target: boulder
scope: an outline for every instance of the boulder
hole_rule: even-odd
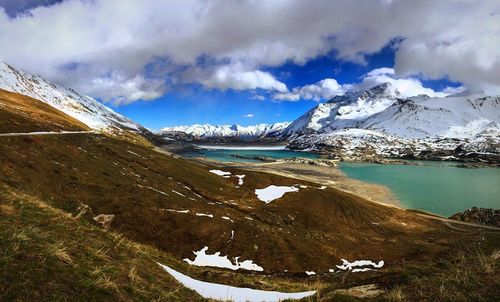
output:
[[[108,214],[110,215],[105,214],[101,214],[99,215],[94,217],[93,220],[97,222],[96,223],[100,225],[106,230],[108,230],[111,225],[112,221],[114,220],[115,216],[114,214]]]

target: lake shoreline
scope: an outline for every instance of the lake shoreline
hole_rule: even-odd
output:
[[[216,165],[223,168],[231,168],[263,172],[269,173],[292,178],[316,183],[321,186],[324,185],[348,193],[361,197],[369,201],[384,205],[405,209],[389,188],[386,186],[365,182],[349,177],[338,167],[315,166],[305,163],[292,162],[285,160],[278,160],[271,162],[224,162],[204,157],[193,157],[188,159],[204,164]]]

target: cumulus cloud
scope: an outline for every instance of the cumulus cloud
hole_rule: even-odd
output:
[[[359,83],[339,84],[335,79],[329,78],[322,80],[317,83],[294,88],[289,92],[281,93],[277,93],[273,95],[274,100],[285,101],[312,100],[317,101],[326,100],[338,95],[342,95],[348,92],[352,92],[366,90],[383,83],[391,83],[391,89],[397,90],[402,97],[408,97],[425,94],[431,97],[443,97],[452,94],[458,93],[464,90],[464,86],[458,87],[447,87],[441,91],[434,91],[433,89],[424,87],[421,81],[414,77],[406,77],[400,78],[396,76],[393,68],[384,67],[373,70],[364,75]]]
[[[255,115],[251,113],[247,114],[242,116],[245,118],[253,118]]]
[[[433,97],[443,97],[449,94],[443,91],[439,92],[434,91],[433,89],[424,87],[422,83],[419,79],[412,77],[399,78],[395,76],[395,71],[391,68],[379,68],[371,71],[364,76],[361,83],[352,86],[351,90],[365,90],[380,84],[388,82],[395,89],[404,97],[409,97],[424,94]],[[447,92],[452,92],[452,88],[448,88]]]
[[[273,96],[274,100],[291,101],[297,101],[301,99],[319,101],[325,99],[331,98],[333,96],[343,94],[352,88],[351,85],[340,85],[336,80],[331,78],[327,78],[318,82],[314,84],[307,85],[302,87],[297,87],[293,89],[289,92],[278,93]]]
[[[473,88],[498,92],[500,85],[500,2],[496,0],[432,0],[370,1],[358,0],[276,1],[170,0],[167,5],[163,0],[93,1],[67,0],[48,7],[39,6],[14,18],[0,8],[0,58],[15,66],[41,75],[71,87],[78,87],[85,93],[102,98],[117,97],[125,101],[132,101],[142,94],[149,98],[165,93],[171,86],[182,85],[184,79],[193,80],[184,74],[194,68],[210,74],[200,77],[198,82],[208,87],[226,89],[268,89],[285,93],[284,84],[265,71],[267,67],[279,66],[287,62],[302,64],[313,58],[333,52],[340,59],[365,64],[366,55],[377,52],[391,41],[397,40],[395,74],[399,77],[416,76],[433,79],[445,77]],[[116,92],[107,94],[97,86],[110,77]],[[234,75],[225,73],[238,64],[245,67]],[[162,78],[167,80],[161,85],[157,82]],[[87,68],[66,68],[75,65]],[[151,69],[155,71],[155,77],[150,76]]]
[[[146,80],[142,75],[138,75],[130,79],[115,75],[114,75],[103,78],[98,78],[92,79],[89,93],[92,95],[98,95],[105,100],[110,100],[117,104],[124,104],[139,100],[151,100],[160,97],[166,89],[162,80],[151,80],[153,79]]]
[[[202,79],[201,82],[206,88],[216,88],[225,90],[230,88],[236,90],[244,90],[263,89],[273,91],[285,92],[288,91],[287,86],[283,83],[277,80],[272,74],[258,70],[245,70],[241,65],[227,65],[218,68],[213,72],[210,75],[207,79]]]

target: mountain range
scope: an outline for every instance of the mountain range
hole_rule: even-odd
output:
[[[377,157],[399,157],[423,159],[462,159],[466,158],[478,160],[497,161],[500,150],[500,97],[465,92],[444,97],[431,97],[424,95],[405,97],[391,83],[383,83],[367,90],[350,92],[343,95],[336,96],[310,110],[291,123],[284,123],[269,126],[274,131],[263,131],[252,137],[253,132],[246,130],[262,127],[262,125],[251,127],[198,125],[167,128],[164,132],[173,130],[189,133],[199,138],[206,139],[228,136],[247,136],[256,139],[271,136],[287,142],[290,149],[315,151],[346,159],[369,159]]]
[[[500,97],[465,92],[445,97],[431,97],[424,95],[404,97],[393,84],[384,83],[363,91],[355,91],[334,97],[310,110],[291,123],[260,124],[255,126],[223,125],[214,126],[208,124],[162,128],[157,134],[166,138],[173,133],[186,133],[190,138],[203,140],[220,139],[255,141],[270,139],[287,142],[289,149],[313,151],[348,160],[370,160],[387,157],[451,160],[458,159],[470,159],[478,161],[500,161]],[[137,132],[151,138],[152,134],[139,124],[119,114],[92,98],[48,81],[39,76],[18,70],[5,63],[0,63],[0,89],[23,94],[38,99],[76,119],[95,131],[116,132],[128,131]],[[176,138],[184,139],[184,136],[172,136]]]
[[[197,124],[189,126],[185,126],[167,127],[160,130],[159,134],[165,134],[169,132],[184,132],[196,138],[216,138],[237,137],[245,139],[257,139],[267,137],[273,137],[280,136],[283,131],[287,128],[290,123],[286,122],[281,123],[267,124],[260,124],[252,126],[228,125],[223,125]]]
[[[406,295],[420,301],[440,295],[459,299],[474,291],[481,292],[469,300],[493,301],[497,297],[498,279],[494,269],[498,259],[498,233],[491,228],[455,222],[414,210],[382,205],[359,196],[345,188],[341,178],[314,178],[318,170],[301,170],[299,165],[287,162],[284,169],[272,164],[265,170],[208,162],[202,163],[175,156],[144,139],[143,127],[114,112],[95,100],[2,64],[0,79],[0,239],[2,250],[0,277],[0,301],[7,301],[102,301],[204,301],[212,297],[204,291],[193,291],[192,284],[209,289],[226,301],[229,285],[241,290],[257,289],[267,296],[279,293],[321,292],[322,301],[346,299],[343,292],[374,286],[384,300],[403,287]],[[390,137],[378,130],[357,128],[333,129],[326,127],[308,128],[309,124],[323,125],[323,119],[310,123],[314,110],[305,115],[304,122],[290,125],[280,134],[292,144],[342,131],[351,136],[373,133],[373,137]],[[333,110],[325,116],[334,118],[339,111],[348,113],[340,106],[327,105]],[[450,287],[444,295],[441,285],[447,282]],[[473,102],[475,106],[495,111],[481,103]],[[305,125],[290,132],[285,131],[298,125]],[[468,273],[457,276],[457,268]],[[237,301],[253,300],[245,296]]]

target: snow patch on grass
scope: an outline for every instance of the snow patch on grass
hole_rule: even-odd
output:
[[[179,210],[169,209],[165,209],[165,210],[170,212],[185,213],[189,213],[189,210]]]
[[[231,175],[231,172],[230,172],[219,170],[213,169],[215,170],[209,170],[209,172],[215,174],[219,176],[223,176],[223,177]]]
[[[171,190],[172,192],[179,195],[183,197],[187,197],[185,195],[181,193],[174,190]]]
[[[204,298],[208,299],[212,299],[225,301],[230,300],[237,302],[252,301],[263,301],[276,302],[291,299],[301,299],[313,295],[317,292],[313,291],[290,293],[286,293],[274,291],[268,291],[237,287],[226,285],[207,282],[197,280],[174,270],[167,266],[157,263],[159,265],[179,282],[188,288],[195,291]]]
[[[226,216],[222,216],[222,219],[228,220],[232,222],[233,224],[234,222],[231,218]]]
[[[196,212],[196,216],[201,216],[213,218],[214,216],[211,214],[197,213]]]
[[[236,264],[233,264],[228,258],[228,256],[220,256],[220,252],[217,252],[211,255],[205,253],[209,247],[205,247],[199,251],[195,251],[193,252],[196,256],[193,261],[189,259],[184,259],[184,261],[191,265],[200,266],[207,266],[212,267],[227,268],[233,270],[243,269],[248,270],[259,271],[263,271],[264,269],[258,265],[254,264],[252,260],[246,260],[242,262],[238,261],[239,257],[235,257]]]
[[[244,184],[244,180],[243,180],[246,175],[235,175],[238,179],[238,185],[240,186]]]
[[[346,271],[347,270],[354,272],[363,272],[380,268],[384,266],[384,261],[382,260],[377,263],[367,260],[357,260],[353,262],[350,262],[344,259],[340,259],[343,263],[342,265],[338,265],[336,266],[338,269]]]
[[[295,192],[299,191],[299,188],[292,186],[278,186],[272,185],[262,189],[256,189],[255,192],[259,200],[266,202],[264,203],[269,203],[272,201],[282,197],[285,193],[291,192]]]

